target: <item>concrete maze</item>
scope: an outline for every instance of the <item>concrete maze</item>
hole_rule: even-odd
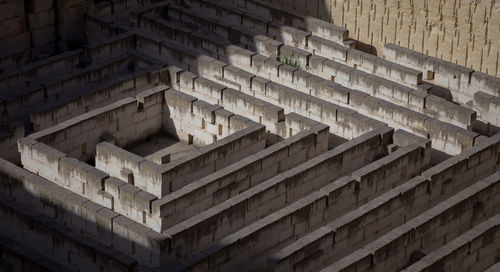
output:
[[[377,56],[364,52],[346,29],[326,21],[278,8],[270,1],[236,0],[134,1],[116,0],[92,3],[83,22],[87,43],[81,48],[26,63],[31,50],[4,54],[0,60],[0,99],[3,105],[0,171],[0,245],[4,271],[432,271],[498,271],[500,258],[500,133],[500,79],[390,43]]]

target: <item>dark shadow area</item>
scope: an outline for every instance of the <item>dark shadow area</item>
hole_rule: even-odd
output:
[[[255,52],[257,48],[254,37],[261,34],[280,41],[285,40],[276,31],[280,25],[288,25],[307,31],[306,15],[325,19],[325,11],[329,9],[326,0],[306,1],[278,0],[284,9],[268,7],[266,11],[251,10],[258,3],[252,0],[221,1],[174,0],[170,5],[142,13],[134,9],[134,13],[128,12],[122,18],[120,13],[130,8],[117,1],[106,1],[94,0],[93,6],[99,13],[87,14],[85,22],[88,26],[95,19],[97,28],[82,30],[83,25],[78,24],[63,33],[61,28],[55,28],[56,36],[65,35],[61,43],[53,44],[56,53],[74,51],[74,63],[51,70],[44,70],[45,74],[30,73],[28,81],[20,82],[25,96],[23,101],[31,101],[14,112],[6,106],[13,97],[1,93],[7,124],[17,118],[26,122],[26,135],[45,128],[34,117],[37,112],[55,116],[53,109],[69,104],[76,106],[73,110],[68,110],[58,118],[52,118],[50,126],[64,121],[70,116],[76,116],[110,103],[115,93],[111,92],[106,98],[84,104],[87,99],[118,80],[126,80],[133,88],[122,88],[116,92],[124,96],[135,96],[136,91],[161,83],[168,83],[173,76],[164,70],[171,64],[199,74],[196,65],[199,56],[207,55],[230,64],[228,46],[232,44]],[[41,269],[59,271],[64,270],[47,261],[52,260],[64,265],[66,269],[86,271],[106,271],[110,270],[135,271],[139,267],[137,259],[144,260],[162,257],[148,255],[152,249],[117,232],[118,227],[111,227],[116,220],[127,226],[133,226],[136,231],[153,232],[142,225],[104,208],[35,175],[23,169],[10,170],[9,166],[0,170],[0,193],[2,197],[0,207],[3,235],[17,241],[27,248],[13,253],[23,256],[22,267],[30,267],[31,262],[40,264]],[[147,156],[155,151],[179,144],[178,138],[165,134],[156,134],[123,147],[139,156]],[[209,12],[193,7],[193,2],[206,2],[206,10],[218,6],[234,9],[235,4],[238,8],[235,14],[217,14],[217,18],[205,17]],[[373,46],[352,40],[353,48],[376,55],[377,51]],[[348,140],[330,133],[327,147],[331,149]],[[282,137],[268,132],[266,146],[282,141]],[[247,12],[259,18],[260,23],[243,22],[242,15]],[[146,30],[142,28],[150,17],[157,21],[153,29]],[[170,252],[169,241],[165,239],[157,251]],[[80,211],[84,202],[94,209],[86,214]],[[80,249],[78,257],[73,256],[68,244]],[[35,57],[30,49],[28,60],[40,60],[44,55]],[[94,167],[95,154],[91,154],[88,163]],[[16,263],[3,266],[15,272]],[[52,85],[50,81],[40,83],[46,77],[57,82]],[[61,16],[62,10],[60,5],[54,11]],[[83,76],[73,80],[72,76],[81,72]],[[91,212],[95,212],[94,220],[87,218]],[[29,251],[36,251],[41,256],[32,256]],[[145,39],[151,39],[153,45],[146,44]],[[162,71],[157,79],[153,78],[158,71]],[[31,183],[29,179],[36,179],[40,183]],[[112,43],[111,49],[105,47],[106,43]],[[61,192],[65,193],[65,198],[58,198]],[[70,206],[80,200],[79,206]],[[139,43],[138,35],[144,36]],[[383,158],[386,153],[375,159]],[[77,90],[70,93],[68,89]]]
[[[471,126],[472,130],[473,131],[480,134],[485,136],[490,137],[500,132],[500,127],[493,125],[490,123],[485,123],[484,121],[478,120],[477,119],[473,121]]]
[[[160,151],[170,154],[170,160],[172,161],[177,159],[188,155],[194,153],[199,152],[199,148],[194,145],[186,143],[180,140],[176,137],[174,137],[163,132],[153,135],[141,140],[125,146],[122,148],[128,151],[142,157],[146,157]]]
[[[368,53],[373,55],[378,56],[378,54],[377,50],[373,45],[367,44],[358,40],[359,41],[354,41],[354,48],[363,52]]]
[[[431,151],[431,156],[430,167],[434,166],[444,161],[452,156],[436,149],[432,148]]]
[[[332,133],[329,133],[328,145],[328,149],[330,150],[348,141],[348,140]]]
[[[133,271],[142,266],[136,260],[126,255],[135,256],[147,256],[152,249],[140,244],[139,240],[134,241],[112,230],[111,226],[113,221],[120,222],[131,228],[137,224],[137,230],[141,228],[139,224],[99,205],[90,203],[86,199],[35,175],[26,170],[19,168],[12,171],[12,164],[0,159],[0,224],[0,228],[5,239],[0,239],[0,249],[4,249],[0,259],[0,267],[7,267],[9,271]],[[163,245],[168,247],[168,241],[164,240]],[[4,248],[5,242],[9,244],[8,248]],[[14,244],[8,241],[12,239]],[[50,191],[57,191],[57,194]]]
[[[424,81],[425,83],[431,86],[431,92],[432,94],[447,100],[453,102],[453,97],[450,89],[439,86],[432,83],[432,81]]]

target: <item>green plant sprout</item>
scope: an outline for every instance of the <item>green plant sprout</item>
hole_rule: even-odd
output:
[[[276,60],[279,61],[284,64],[292,66],[296,68],[300,69],[301,65],[301,63],[295,55],[294,51],[292,54],[284,58],[277,57]]]

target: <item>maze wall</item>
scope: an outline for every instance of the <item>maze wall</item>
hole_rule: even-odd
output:
[[[500,23],[499,18],[499,3],[493,0],[481,1],[462,1],[446,0],[440,1],[426,0],[422,1],[390,0],[362,1],[328,0],[311,1],[303,0],[278,0],[270,1],[254,0],[260,4],[268,5],[304,16],[312,16],[335,24],[349,30],[349,37],[360,42],[359,46],[375,52],[380,56],[386,43],[392,43],[447,61],[461,65],[495,76],[500,75],[499,56],[500,43],[499,39],[500,31],[497,27]]]
[[[387,1],[383,2],[215,0],[113,1],[67,1],[64,5],[76,13],[61,14],[61,1],[23,2],[49,25],[52,9],[55,17],[56,45],[61,40],[60,19],[76,27],[84,29],[84,46],[38,60],[26,58],[19,52],[5,53],[0,62],[0,100],[2,108],[0,142],[0,270],[16,271],[416,271],[497,271],[500,263],[500,218],[500,81],[491,70],[493,56],[485,55],[483,64],[476,65],[479,39],[492,45],[490,54],[497,54],[494,39],[495,4],[485,1],[450,3]],[[466,23],[475,29],[481,21],[488,34],[463,30]],[[23,17],[20,6],[19,11],[0,18]],[[423,30],[425,41],[415,36]],[[472,46],[464,57],[460,50]],[[455,43],[468,44],[457,49]]]

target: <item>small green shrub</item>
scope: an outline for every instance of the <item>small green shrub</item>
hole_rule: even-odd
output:
[[[301,64],[297,57],[296,57],[294,53],[292,53],[292,54],[284,58],[277,57],[276,60],[284,64],[289,65],[296,68],[300,69],[301,68]]]

